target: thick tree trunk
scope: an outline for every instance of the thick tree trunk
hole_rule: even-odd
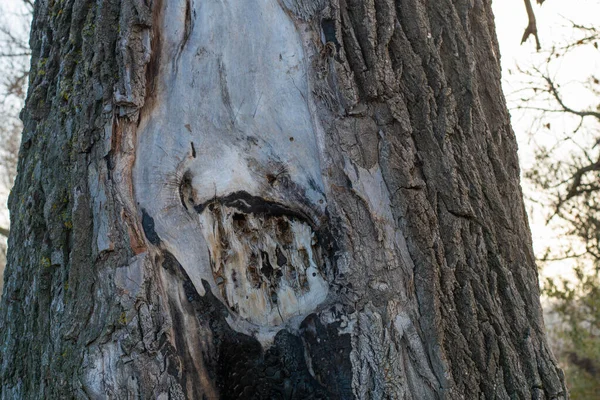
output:
[[[1,398],[133,398],[182,399],[223,398],[460,399],[495,398],[544,399],[567,398],[562,376],[545,340],[535,263],[521,194],[515,140],[500,87],[499,55],[489,1],[361,0],[37,0],[31,42],[34,53],[17,182],[10,199],[11,219],[10,245],[1,312]]]

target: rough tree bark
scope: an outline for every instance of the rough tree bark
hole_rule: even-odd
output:
[[[1,398],[135,398],[180,399],[225,398],[458,399],[495,398],[544,399],[567,398],[562,375],[545,341],[535,262],[519,182],[517,147],[500,85],[499,55],[489,0],[162,0],[37,0],[31,40],[33,57],[18,175],[10,200],[11,218],[10,246],[1,311]]]

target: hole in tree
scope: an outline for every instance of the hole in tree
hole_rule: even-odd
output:
[[[238,213],[234,213],[232,217],[233,221],[242,222],[246,221],[246,216],[243,214]]]
[[[269,279],[272,275],[274,271],[274,269],[271,264],[269,260],[269,256],[267,252],[261,251],[262,265],[261,271],[265,277],[266,276]]]
[[[321,24],[323,32],[325,39],[326,42],[331,42],[335,44],[336,45],[336,49],[339,50],[340,45],[337,39],[336,34],[336,25],[334,20],[330,19],[323,19]]]

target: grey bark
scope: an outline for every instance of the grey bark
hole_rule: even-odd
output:
[[[31,41],[33,53],[18,176],[10,198],[11,232],[0,318],[1,343],[0,398],[286,398],[433,399],[516,398],[555,399],[567,397],[562,375],[545,339],[535,262],[520,187],[516,144],[500,85],[499,53],[489,1],[348,0],[216,1],[69,0],[36,2]]]

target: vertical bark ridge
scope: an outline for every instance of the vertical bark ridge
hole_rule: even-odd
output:
[[[487,5],[454,5],[449,2],[398,1],[396,5],[398,18],[388,49],[395,71],[402,71],[394,100],[386,102],[395,121],[389,125],[379,125],[380,157],[384,179],[392,196],[392,207],[400,228],[406,237],[411,258],[414,264],[415,284],[423,340],[428,343],[429,356],[437,370],[442,390],[452,397],[462,393],[509,396],[526,397],[543,393],[550,398],[566,396],[559,369],[535,355],[549,353],[543,337],[543,326],[537,292],[537,277],[522,204],[515,142],[500,89],[500,73],[492,19]],[[360,78],[365,67],[355,60],[361,59],[351,35],[346,34],[344,44],[360,90],[368,98],[368,88],[377,85]],[[379,106],[371,102],[362,118],[382,119]],[[413,160],[394,149],[407,139]],[[341,18],[347,32],[359,32],[352,19]],[[368,123],[361,122],[356,136],[369,135]],[[332,120],[332,126],[344,126],[343,133],[354,123]],[[356,149],[346,151],[340,138],[342,153],[352,160]],[[360,47],[364,56],[368,34],[364,34]],[[358,18],[359,25],[373,23],[367,18]],[[379,59],[375,63],[381,70],[386,60]],[[414,182],[414,170],[421,183]],[[477,369],[478,375],[465,373]]]

